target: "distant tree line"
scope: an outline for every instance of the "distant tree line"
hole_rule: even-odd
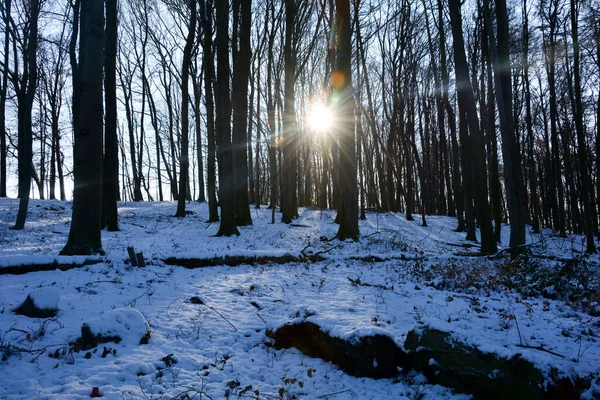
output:
[[[32,181],[40,198],[66,199],[73,179],[73,221],[65,254],[97,253],[102,250],[100,229],[118,230],[117,201],[177,200],[176,217],[185,217],[186,201],[208,201],[210,222],[220,221],[219,237],[239,234],[237,227],[253,224],[249,207],[267,206],[281,211],[281,222],[292,223],[300,206],[337,209],[338,239],[359,239],[358,221],[369,210],[403,212],[410,221],[416,212],[426,226],[426,215],[456,216],[458,230],[474,241],[479,226],[482,253],[496,253],[503,223],[510,222],[510,251],[515,257],[524,243],[527,223],[534,233],[547,226],[563,237],[569,232],[586,235],[587,252],[596,252],[595,236],[600,236],[600,5],[596,1],[522,0],[351,0],[3,0],[0,10],[3,44],[0,54],[0,196],[7,196],[10,182],[17,183],[20,205],[14,229],[24,229]],[[311,108],[320,103],[330,108],[335,120],[326,134],[319,134],[307,123]]]

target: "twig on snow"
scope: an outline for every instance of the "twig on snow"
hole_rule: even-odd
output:
[[[233,329],[237,332],[238,330],[232,323],[219,312],[213,307],[205,304],[206,306],[207,307],[213,311],[229,324],[229,325],[233,327]]]
[[[559,357],[564,358],[565,358],[564,355],[562,355],[560,354],[547,349],[541,346],[533,346],[518,344],[520,345],[516,345],[517,347],[530,349],[542,351]]]
[[[320,399],[322,398],[326,398],[343,393],[351,391],[349,390],[351,389],[346,389],[344,390],[327,394],[316,397]]]

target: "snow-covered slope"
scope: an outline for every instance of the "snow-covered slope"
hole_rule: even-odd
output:
[[[375,332],[391,335],[400,345],[413,325],[427,325],[451,332],[453,336],[482,350],[508,357],[520,353],[547,374],[553,368],[563,375],[597,375],[600,364],[600,312],[591,295],[581,302],[557,295],[555,300],[541,297],[533,285],[529,291],[505,286],[512,279],[521,284],[528,281],[509,274],[518,267],[506,265],[507,259],[476,257],[477,244],[464,241],[464,234],[454,232],[455,220],[447,217],[427,216],[428,227],[420,227],[420,215],[407,222],[403,214],[368,213],[366,221],[360,221],[361,240],[357,242],[324,241],[335,236],[334,212],[302,209],[295,224],[270,223],[271,210],[252,210],[254,226],[240,228],[240,237],[215,238],[219,223],[207,225],[207,204],[188,203],[191,214],[183,219],[174,218],[176,203],[121,203],[119,209],[121,232],[103,232],[104,262],[75,269],[32,272],[23,275],[1,274],[2,267],[52,263],[67,240],[71,203],[52,201],[32,201],[25,231],[8,230],[16,217],[18,200],[0,199],[0,357],[0,399],[52,398],[59,399],[89,398],[95,386],[104,398],[213,398],[304,398],[308,399],[465,398],[443,387],[429,384],[423,376],[413,372],[396,379],[375,380],[348,376],[332,364],[305,356],[296,349],[275,350],[267,344],[266,330],[290,320],[309,309],[312,320],[333,335],[345,338]],[[163,263],[166,258],[267,257],[289,254],[298,258],[319,253],[323,260],[188,269]],[[572,258],[582,254],[582,237],[558,238],[546,233],[528,236],[529,244],[544,257],[534,261],[541,268],[553,268],[551,257]],[[60,293],[57,318],[41,320],[15,315],[11,310],[19,305],[34,288],[51,287]],[[77,350],[71,344],[80,336],[82,323],[89,322],[136,338],[102,344],[95,350]],[[148,322],[151,336],[148,344],[139,345],[139,329],[119,329],[112,325],[126,322],[128,313],[110,311],[123,308],[140,311],[134,315]],[[143,252],[148,265],[145,269],[129,266],[127,246]],[[588,272],[598,268],[598,255],[585,260]],[[508,243],[508,226],[503,227],[503,244]],[[189,301],[196,295],[201,301]]]

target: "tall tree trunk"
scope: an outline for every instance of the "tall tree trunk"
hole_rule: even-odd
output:
[[[106,109],[105,114],[105,130],[103,176],[103,182],[102,193],[103,197],[102,226],[107,227],[108,231],[118,231],[118,214],[117,209],[118,189],[118,161],[117,112],[116,71],[117,43],[117,0],[106,0],[106,48],[105,71],[105,103]]]
[[[197,60],[194,67],[195,75],[192,81],[194,95],[194,116],[195,122],[196,144],[197,149],[196,153],[198,166],[198,177],[199,193],[197,198],[199,202],[205,202],[206,200],[205,182],[204,173],[204,163],[202,139],[201,118],[201,85],[202,73],[198,73]]]
[[[79,111],[75,116],[79,130],[75,132],[74,155],[74,193],[72,219],[68,242],[61,252],[62,255],[82,255],[103,253],[101,241],[102,181],[103,98],[102,81],[103,77],[104,55],[104,0],[81,0],[81,33],[79,53],[79,72],[77,76],[80,88],[86,88],[81,93]]]
[[[247,165],[248,167],[248,178],[249,184],[248,188],[249,204],[255,204],[255,183],[256,181],[254,169],[254,157],[252,145],[252,134],[254,122],[254,108],[255,86],[256,81],[254,72],[253,74],[252,72],[250,82],[250,92],[248,104],[248,126],[246,140],[248,159]]]
[[[153,96],[151,91],[148,91],[148,96],[150,117],[151,123],[155,133],[156,159],[157,181],[159,201],[164,201],[164,197],[162,185],[161,157],[161,154],[164,159],[164,153],[162,150],[162,142],[160,137],[160,133],[158,117],[156,107]],[[149,84],[146,77],[143,82],[147,87]],[[165,161],[165,166],[168,167],[168,165]]]
[[[261,197],[260,193],[261,185],[261,172],[260,163],[261,151],[260,153],[261,145],[262,124],[261,117],[261,85],[262,55],[259,54],[257,62],[258,67],[256,69],[257,73],[256,84],[256,97],[257,101],[256,110],[257,132],[256,137],[255,164],[254,170],[255,178],[254,191],[255,208],[260,209]]]
[[[21,86],[17,92],[18,108],[18,163],[19,199],[20,199],[16,222],[13,229],[18,230],[24,229],[28,208],[30,193],[30,186],[32,174],[32,161],[33,157],[32,140],[32,110],[38,78],[37,65],[38,23],[40,8],[40,0],[33,0],[29,3],[30,7],[27,11],[29,15],[29,28],[27,36],[27,45],[26,54],[24,57],[24,70]]]
[[[10,45],[10,31],[9,18],[11,11],[12,0],[4,0],[3,7],[4,37],[4,57],[3,62],[4,66],[2,76],[2,83],[0,89],[0,197],[7,197],[7,136],[5,116],[7,92],[8,78],[9,47]]]
[[[357,126],[356,125],[357,137],[357,149],[358,165],[359,187],[360,215],[360,220],[366,220],[365,205],[365,198],[363,166],[363,155],[362,146],[364,134],[362,122],[362,112],[361,108],[362,102],[362,93],[360,89],[362,84],[361,79],[361,72],[360,63],[357,62],[356,70],[357,72],[357,81],[358,91],[357,96],[358,104],[355,104],[355,111]],[[359,22],[359,16],[360,0],[354,2],[354,16],[355,30],[357,38],[357,41],[361,40]],[[368,71],[364,71],[362,73],[364,74]]]
[[[590,178],[588,174],[587,161],[588,163],[587,148],[583,119],[584,112],[582,102],[580,68],[580,51],[578,31],[579,2],[575,0],[570,0],[571,16],[571,28],[573,44],[573,69],[575,100],[575,106],[573,111],[576,127],[578,151],[578,158],[581,178],[580,195],[583,200],[585,218],[584,219],[584,230],[586,238],[586,253],[596,253],[597,251],[594,240],[593,231],[593,214],[592,205],[590,197],[590,190],[593,190],[590,183]],[[600,155],[596,154],[597,158]],[[577,205],[573,204],[574,208]]]
[[[230,76],[229,71],[229,36],[228,32],[229,22],[229,9],[227,1],[216,1],[216,37],[215,41],[217,60],[217,73],[215,97],[216,101],[216,122],[219,172],[220,193],[219,198],[221,206],[221,220],[217,236],[223,236],[240,235],[236,225],[235,206],[235,190],[234,186],[231,132],[231,105],[229,89]]]
[[[444,213],[450,216],[456,216],[456,206],[454,202],[454,194],[450,174],[451,167],[446,136],[444,102],[442,94],[442,85],[440,75],[435,57],[433,44],[429,25],[428,12],[425,13],[428,42],[431,54],[432,72],[434,78],[435,92],[438,126],[440,139],[441,167],[443,170],[444,179],[440,179],[441,187],[441,194],[442,200],[445,195],[443,192],[444,186],[447,191],[447,207]],[[446,40],[442,38],[441,40]]]
[[[283,166],[282,170],[283,176],[282,193],[283,201],[281,206],[282,214],[282,222],[289,224],[297,214],[297,207],[296,190],[297,182],[296,178],[297,174],[297,151],[296,147],[297,141],[297,133],[295,103],[295,89],[296,57],[293,47],[293,39],[297,8],[297,0],[285,0],[285,27],[284,60],[285,78],[284,82],[283,143]]]
[[[453,185],[456,203],[457,221],[456,232],[462,232],[466,230],[464,217],[465,197],[463,185],[461,181],[459,149],[457,138],[456,121],[455,114],[449,100],[449,82],[446,51],[446,38],[444,26],[445,22],[443,18],[443,9],[442,0],[437,0],[439,40],[440,44],[440,66],[442,81],[443,100],[448,118],[450,133],[452,153],[452,167]]]
[[[475,198],[477,211],[477,215],[481,233],[481,254],[488,254],[497,252],[497,247],[492,228],[490,210],[487,195],[487,183],[485,161],[485,152],[478,121],[477,112],[471,82],[469,76],[462,33],[462,22],[460,12],[460,0],[450,0],[449,5],[452,34],[454,42],[454,53],[457,81],[457,93],[459,100],[459,108],[464,107],[463,119],[466,117],[471,137],[472,153],[473,158],[472,169],[474,173]]]
[[[274,42],[276,35],[276,27],[274,4],[272,0],[269,8],[271,16],[271,29],[269,30],[267,70],[267,108],[270,143],[268,151],[269,155],[269,167],[270,195],[271,223],[275,224],[275,212],[277,205],[277,188],[278,184],[277,167],[277,139],[275,121],[275,100],[273,92],[273,71],[274,67],[273,62]],[[267,25],[265,22],[265,29],[267,32]]]
[[[214,106],[213,88],[214,72],[214,57],[212,49],[212,36],[213,32],[212,17],[212,13],[213,5],[212,0],[199,0],[199,6],[200,14],[202,18],[203,32],[203,66],[204,72],[205,102],[207,126],[207,185],[209,213],[208,222],[214,222],[219,221],[216,192],[216,170],[215,166],[216,158],[216,150]]]
[[[559,4],[558,0],[550,0],[548,10],[541,10],[548,13],[547,24],[548,33],[543,40],[543,44],[549,92],[550,123],[551,155],[551,179],[550,194],[552,198],[553,227],[555,231],[558,231],[561,237],[566,237],[565,222],[564,197],[564,190],[562,182],[561,163],[560,158],[557,126],[559,117],[557,104],[556,81],[556,68],[558,21],[558,10]]]
[[[181,115],[182,144],[180,156],[180,165],[179,196],[177,210],[175,216],[182,218],[186,215],[185,211],[186,195],[189,178],[189,79],[192,61],[192,54],[196,33],[197,11],[197,1],[190,1],[190,19],[188,27],[188,33],[183,53],[182,72],[182,106]]]
[[[484,60],[482,63],[482,76],[481,80],[482,90],[487,97],[485,107],[482,107],[482,118],[485,111],[484,123],[488,146],[490,170],[490,187],[494,225],[494,233],[496,242],[501,243],[502,209],[502,197],[499,177],[498,150],[496,128],[496,122],[495,105],[493,84],[492,61],[490,52],[489,33],[487,32],[488,26],[484,23],[482,38],[482,53]]]
[[[462,176],[462,183],[464,208],[466,236],[465,240],[476,241],[475,216],[475,211],[473,203],[474,194],[473,189],[472,149],[466,112],[464,111],[465,105],[459,101],[458,103],[459,123],[460,157]]]
[[[234,16],[233,21],[234,29],[239,29],[236,39],[240,45],[233,62],[234,69],[233,78],[233,132],[232,137],[233,157],[236,222],[237,226],[245,226],[253,224],[249,208],[248,183],[247,135],[248,131],[248,86],[251,58],[250,38],[251,34],[251,0],[239,1],[238,6],[234,8]]]
[[[529,26],[527,10],[527,0],[523,0],[522,6],[523,10],[523,62],[524,74],[523,78],[525,87],[526,125],[528,150],[529,184],[531,192],[531,220],[533,233],[539,233],[540,229],[540,224],[539,220],[540,214],[540,203],[538,200],[538,190],[537,167],[534,157],[534,143],[533,120],[531,105],[531,87],[529,73],[530,69],[529,62]]]
[[[525,230],[527,197],[524,184],[521,167],[521,157],[514,124],[512,118],[512,88],[509,46],[509,30],[508,15],[506,7],[506,0],[496,0],[497,44],[493,34],[491,22],[489,16],[489,0],[485,0],[484,5],[486,12],[487,31],[490,38],[495,81],[495,91],[498,107],[498,112],[500,119],[500,129],[502,137],[502,151],[504,163],[506,192],[511,225],[510,232],[511,258],[517,257],[519,246],[525,244],[526,238]]]
[[[354,104],[352,81],[351,55],[352,51],[351,42],[350,0],[336,0],[337,50],[337,69],[336,73],[341,75],[333,81],[339,84],[333,89],[337,92],[339,101],[335,109],[338,120],[340,151],[340,191],[339,228],[336,236],[339,240],[352,239],[357,241],[359,236],[358,215],[357,172],[355,145]]]

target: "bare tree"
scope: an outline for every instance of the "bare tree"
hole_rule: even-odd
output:
[[[228,1],[216,1],[216,37],[215,41],[217,60],[217,74],[215,98],[216,102],[216,119],[218,156],[220,193],[219,198],[221,206],[221,218],[219,230],[216,236],[223,236],[240,235],[236,225],[235,210],[235,191],[234,187],[231,130],[231,105],[229,89],[229,45],[228,40],[229,12]]]
[[[335,110],[336,118],[339,128],[340,154],[340,177],[341,203],[338,217],[340,224],[336,236],[339,240],[352,239],[356,241],[359,237],[358,216],[357,168],[355,144],[354,99],[352,81],[351,54],[351,28],[349,0],[336,0],[337,44],[337,69],[335,74],[339,74],[334,81],[336,95],[339,100]]]
[[[25,14],[29,20],[24,25],[22,36],[18,36],[14,24],[11,30],[13,37],[13,43],[20,41],[22,52],[23,72],[16,70],[11,72],[11,79],[16,93],[18,106],[18,137],[19,169],[18,173],[20,202],[16,222],[13,229],[18,230],[24,229],[28,210],[32,172],[33,153],[32,146],[32,109],[38,82],[37,59],[38,29],[38,23],[41,5],[40,0],[34,0],[30,2],[24,2]],[[15,53],[15,58],[19,56]]]
[[[102,227],[106,226],[108,231],[119,231],[117,210],[118,190],[118,174],[119,164],[118,160],[117,109],[116,70],[118,36],[117,19],[117,0],[106,0],[106,43],[105,66],[105,104],[106,108],[105,125],[103,172],[102,201]]]
[[[181,123],[182,133],[182,145],[180,157],[180,170],[179,191],[180,195],[177,208],[176,217],[185,217],[185,212],[186,190],[188,182],[189,168],[189,78],[191,67],[192,55],[196,34],[197,12],[197,1],[190,1],[190,18],[188,26],[188,34],[183,54],[182,73],[182,119]]]
[[[61,255],[81,255],[103,253],[101,238],[102,186],[102,173],[103,101],[102,83],[104,62],[104,0],[81,0],[81,34],[79,50],[79,65],[77,77],[79,86],[86,89],[80,93],[79,114],[75,115],[77,129],[75,133],[74,154],[74,191],[71,227],[67,244],[61,251]]]
[[[9,61],[9,55],[11,31],[10,20],[12,5],[12,0],[5,0],[0,6],[1,17],[4,24],[4,40],[2,70],[2,76],[0,90],[0,197],[7,197],[7,137],[8,133],[6,129],[6,106],[7,92],[9,69],[8,65]]]

